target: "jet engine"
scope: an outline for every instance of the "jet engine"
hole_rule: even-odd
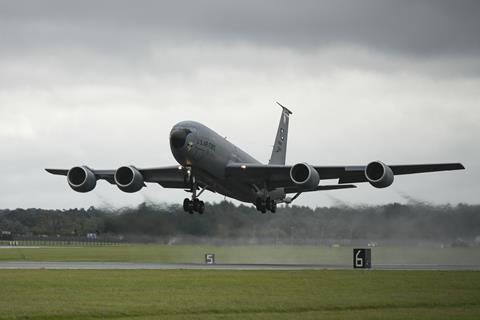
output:
[[[131,166],[124,166],[117,169],[114,175],[114,180],[119,189],[125,192],[133,193],[138,191],[144,187],[144,179],[142,174],[135,167]]]
[[[377,188],[385,188],[389,186],[393,183],[394,179],[394,174],[390,167],[379,161],[375,161],[368,164],[365,170],[365,175],[369,183],[373,186]]]
[[[291,167],[290,173],[290,177],[292,181],[300,187],[305,190],[311,190],[318,186],[319,182],[320,182],[320,178],[319,174],[315,168],[310,165],[306,163],[297,163]]]
[[[82,192],[83,193],[91,191],[96,187],[96,183],[97,179],[95,175],[88,167],[84,166],[78,166],[70,169],[67,174],[67,180],[70,187],[74,190],[78,192]]]

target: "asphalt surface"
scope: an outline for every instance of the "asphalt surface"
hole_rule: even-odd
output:
[[[174,270],[178,269],[201,270],[342,270],[353,269],[352,265],[342,264],[216,264],[212,265],[202,264],[173,264],[151,263],[133,263],[111,262],[0,262],[0,269],[75,269],[128,270],[142,269],[145,270]],[[480,265],[454,265],[432,264],[378,264],[371,267],[375,270],[469,270],[480,271]]]

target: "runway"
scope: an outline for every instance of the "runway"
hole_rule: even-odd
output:
[[[174,264],[152,263],[102,262],[21,262],[0,262],[0,269],[60,269],[83,270],[346,270],[353,269],[352,265],[342,264],[216,264],[212,265],[202,264]],[[435,270],[446,271],[463,270],[480,271],[480,265],[464,265],[430,264],[379,264],[371,266],[373,270]]]

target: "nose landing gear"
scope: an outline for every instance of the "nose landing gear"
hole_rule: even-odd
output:
[[[268,211],[272,212],[270,213],[275,213],[277,208],[277,204],[275,200],[273,200],[268,197],[269,198],[264,199],[260,198],[257,198],[255,204],[257,210],[264,214]]]
[[[185,198],[183,202],[183,207],[184,211],[189,213],[192,214],[195,212],[200,213],[198,214],[203,214],[205,209],[205,205],[203,201],[199,200],[198,197],[206,190],[207,186],[204,186],[202,190],[197,194],[197,191],[198,185],[193,175],[191,175],[191,168],[188,168],[187,170],[188,178],[189,182],[190,180],[190,190],[189,190],[192,194],[192,198],[193,199]]]

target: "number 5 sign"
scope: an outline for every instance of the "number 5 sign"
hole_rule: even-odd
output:
[[[205,264],[215,264],[215,254],[208,253],[206,254],[205,255]]]
[[[353,249],[353,267],[355,268],[359,268],[364,269],[371,268],[371,249],[363,249],[355,248],[357,249]]]

